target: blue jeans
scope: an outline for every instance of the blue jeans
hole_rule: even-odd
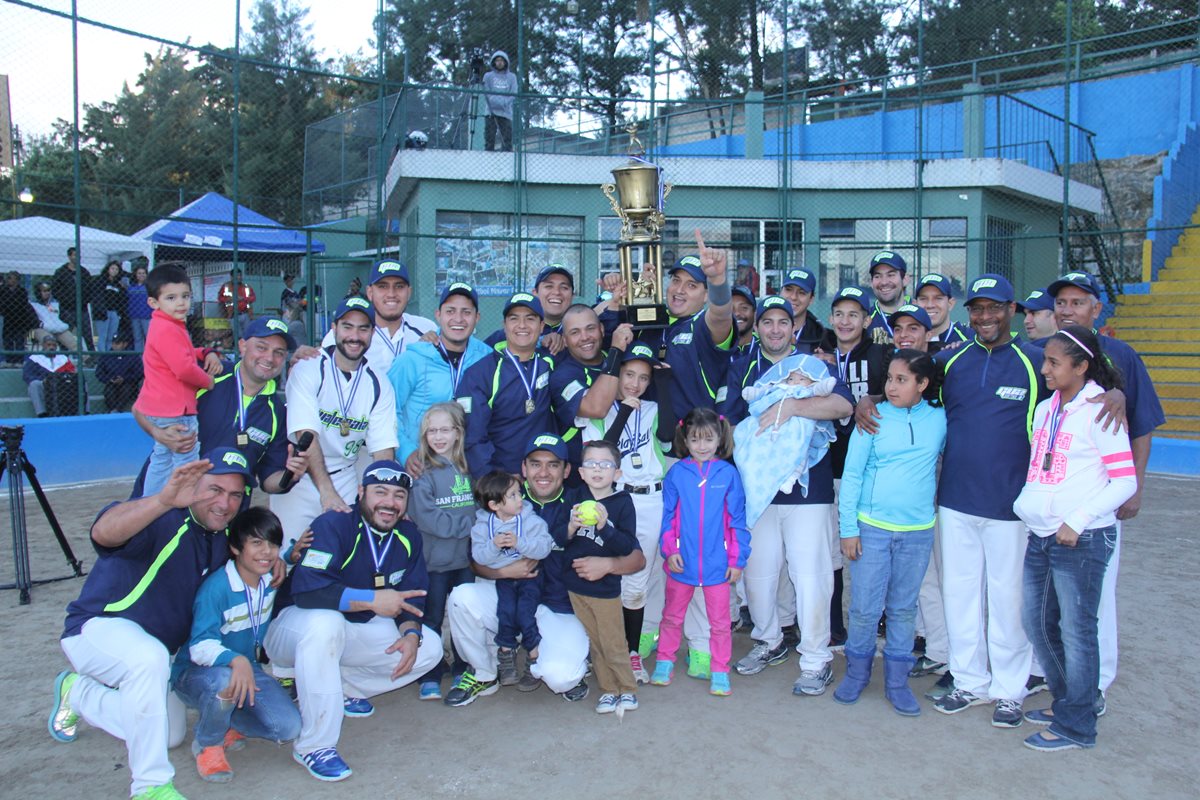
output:
[[[915,531],[892,532],[859,521],[858,525],[862,551],[859,559],[849,562],[851,577],[851,596],[846,653],[860,657],[874,657],[879,616],[886,610],[887,620],[884,657],[895,660],[911,658],[914,642],[916,607],[920,589],[931,555],[933,543],[933,528]]]
[[[117,311],[108,311],[104,318],[96,320],[95,328],[96,330],[96,350],[101,351],[108,351],[112,349],[112,342],[118,330],[119,324],[119,316]]]
[[[196,442],[188,453],[176,453],[156,441],[148,465],[144,482],[143,497],[148,497],[158,493],[166,484],[175,468],[199,459],[199,441],[198,436]],[[198,433],[198,416],[193,415],[174,417],[146,417],[152,424],[159,428],[166,428],[175,425],[182,425],[191,433]]]
[[[131,328],[134,341],[134,350],[140,352],[144,350],[145,343],[148,332],[150,318],[131,318]]]
[[[1053,696],[1051,733],[1084,745],[1094,745],[1096,735],[1095,703],[1099,676],[1098,610],[1104,575],[1116,542],[1116,526],[1082,531],[1074,548],[1058,544],[1054,536],[1042,537],[1030,533],[1024,561],[1023,624],[1038,659],[1044,669],[1049,690]]]
[[[541,595],[540,581],[536,579],[500,579],[495,581],[497,596],[497,609],[498,631],[494,641],[501,648],[512,649],[517,647],[517,634],[521,633],[521,643],[528,653],[537,647],[541,637],[536,622],[536,614]]]
[[[425,598],[423,624],[441,636],[447,600],[450,593],[454,588],[462,584],[474,582],[474,574],[469,567],[443,571],[431,571],[428,575],[429,582]],[[452,675],[457,676],[468,670],[470,665],[461,657],[452,641]],[[421,682],[430,681],[441,681],[447,667],[443,658],[421,678]]]
[[[230,727],[248,737],[266,739],[279,743],[293,740],[299,735],[301,724],[300,713],[287,693],[274,678],[264,673],[256,663],[253,667],[256,689],[253,706],[248,704],[239,709],[232,702],[219,700],[216,696],[227,688],[233,671],[229,666],[191,666],[178,676],[174,683],[174,690],[186,704],[200,711],[194,734],[195,746],[202,748],[221,744]]]

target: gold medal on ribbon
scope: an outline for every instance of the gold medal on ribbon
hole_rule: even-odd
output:
[[[382,574],[376,574],[374,577],[374,588],[378,589],[382,589],[386,587],[386,583],[385,578]]]
[[[340,435],[344,437],[348,437],[351,431],[350,424],[348,420],[343,419],[339,424]]]
[[[529,415],[535,412],[535,401],[532,399],[527,399],[525,403],[525,413]]]

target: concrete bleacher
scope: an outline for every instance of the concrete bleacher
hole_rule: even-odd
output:
[[[34,416],[33,407],[28,395],[27,387],[22,378],[22,370],[18,368],[2,368],[0,372],[0,420],[16,418],[30,418]],[[92,368],[85,368],[82,372],[85,379],[89,413],[108,413],[104,400],[102,384],[96,379]]]

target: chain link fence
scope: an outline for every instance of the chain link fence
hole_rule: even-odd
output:
[[[195,297],[189,323],[195,344],[231,350],[250,315],[282,315],[304,343],[319,340],[334,304],[364,281],[373,259],[387,253],[407,262],[415,279],[413,310],[432,317],[438,290],[451,280],[469,280],[489,299],[529,286],[540,267],[561,262],[574,272],[580,298],[591,301],[596,278],[615,267],[619,223],[598,188],[630,152],[630,127],[675,188],[666,202],[665,256],[683,256],[698,228],[709,242],[732,250],[731,269],[760,296],[778,290],[784,269],[803,265],[818,275],[818,304],[849,284],[867,284],[866,263],[879,248],[903,253],[912,283],[931,271],[945,274],[960,288],[981,271],[1005,273],[1023,295],[1068,268],[1093,272],[1115,302],[1127,283],[1138,283],[1191,218],[1155,212],[1197,204],[1155,197],[1155,182],[1200,103],[1192,87],[1200,44],[1200,22],[1192,2],[884,0],[378,0],[355,53],[332,53],[302,0],[224,1],[176,10],[174,26],[149,26],[132,2],[7,1],[0,5],[0,48],[14,53],[34,42],[71,66],[62,81],[14,63],[1,89],[0,267],[3,271],[0,416],[29,416],[23,373],[30,363],[81,375],[48,413],[112,410],[128,404],[101,379],[139,348],[148,312],[142,280],[147,267],[174,261],[186,267]],[[106,71],[112,52],[145,53],[142,70],[109,96],[89,96],[79,80]],[[228,35],[213,45],[186,38],[199,16],[220,19]],[[1177,177],[1159,190],[1195,194],[1200,187]],[[485,300],[485,323],[496,323],[500,300]]]

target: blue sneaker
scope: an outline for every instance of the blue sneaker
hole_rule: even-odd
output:
[[[710,690],[710,694],[717,696],[727,696],[731,694],[732,690],[730,684],[728,672],[712,672],[711,677]]]
[[[293,751],[293,756],[296,761],[306,768],[313,777],[319,780],[329,782],[335,782],[343,780],[351,776],[352,771],[333,747],[319,749],[303,755]]]
[[[436,681],[425,681],[420,684],[419,691],[419,699],[425,701],[432,701],[441,700],[443,696],[440,687],[440,682]]]
[[[48,721],[48,729],[50,734],[56,741],[64,743],[73,742],[77,736],[77,726],[79,718],[72,708],[69,701],[69,694],[74,684],[79,678],[79,674],[65,669],[57,675],[54,690],[54,701]]]
[[[374,712],[374,707],[366,698],[352,698],[348,697],[344,699],[344,713],[346,717],[359,718],[364,718],[372,716]]]
[[[1041,752],[1055,752],[1076,749],[1089,749],[1095,746],[1094,744],[1083,744],[1046,731],[1036,733],[1024,739],[1024,745],[1033,750]]]
[[[663,686],[669,685],[672,679],[674,667],[674,663],[659,659],[656,663],[655,669],[650,679],[650,683],[654,685]]]

